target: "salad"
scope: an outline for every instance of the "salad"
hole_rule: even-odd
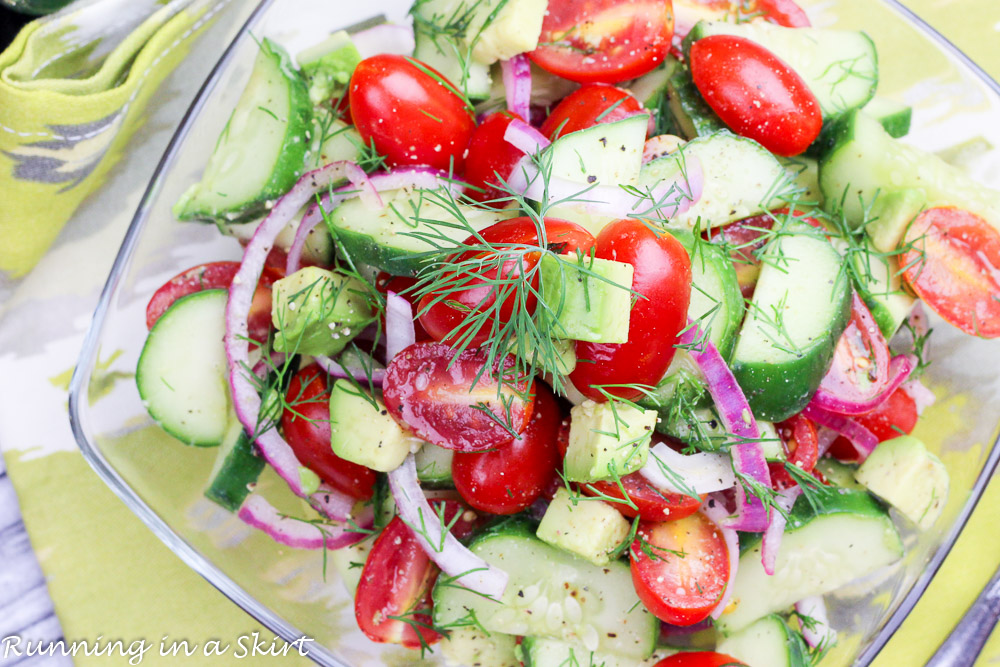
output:
[[[799,666],[819,663],[837,640],[822,596],[889,567],[904,557],[903,532],[933,529],[949,496],[948,470],[912,432],[934,395],[919,379],[930,361],[927,308],[971,336],[1000,337],[1000,197],[953,166],[900,140],[909,131],[911,109],[877,95],[879,57],[864,32],[816,28],[791,0],[731,3],[700,0],[415,0],[411,25],[382,24],[338,33],[296,55],[263,38],[248,82],[203,172],[174,206],[179,221],[211,223],[243,245],[243,260],[193,266],[159,287],[147,306],[148,335],[135,378],[150,417],[185,445],[219,448],[205,496],[285,546],[324,551],[354,596],[357,625],[372,641],[396,644],[461,665]],[[286,483],[277,491],[256,486],[267,465]]]

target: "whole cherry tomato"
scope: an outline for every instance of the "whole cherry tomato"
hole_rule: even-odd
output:
[[[729,35],[714,35],[694,41],[690,50],[690,66],[694,83],[709,105],[729,128],[738,134],[753,139],[773,153],[784,156],[793,156],[802,153],[817,138],[822,127],[822,113],[817,99],[798,73],[767,49],[748,39]]]
[[[581,87],[562,100],[552,111],[540,128],[541,133],[553,140],[566,134],[591,127],[600,123],[606,123],[624,119],[642,111],[642,105],[628,91],[606,84],[589,84]]]
[[[539,383],[532,418],[523,434],[509,442],[487,452],[475,453],[454,453],[452,471],[455,487],[467,503],[475,509],[494,514],[507,515],[519,512],[527,508],[539,498],[556,473],[559,458],[556,445],[561,417],[560,409],[551,391],[543,384]]]
[[[531,59],[543,69],[573,81],[615,83],[635,78],[653,69],[664,59],[670,48],[673,26],[671,3],[660,0],[550,0],[543,22],[538,48],[530,54]]]
[[[332,452],[329,405],[330,395],[327,374],[315,363],[301,369],[293,377],[286,392],[286,406],[281,419],[282,432],[299,461],[332,487],[357,499],[366,500],[371,499],[376,478],[375,472],[366,467],[340,458]]]
[[[452,84],[436,71],[421,62],[403,56],[383,54],[367,58],[357,65],[350,83],[350,112],[355,125],[365,143],[373,142],[377,151],[385,156],[388,166],[424,165],[461,174],[467,148],[476,125],[471,110]]]
[[[586,396],[596,401],[608,400],[600,390],[599,386],[639,384],[654,386],[660,381],[674,356],[678,333],[686,326],[691,287],[691,263],[685,248],[669,233],[654,231],[640,220],[624,219],[612,223],[603,228],[596,239],[596,257],[632,264],[634,268],[632,289],[642,297],[635,300],[630,313],[628,342],[620,344],[576,342],[578,364],[570,376],[573,385]],[[626,387],[610,387],[604,390],[621,398],[634,399],[642,395],[642,390]]]
[[[857,422],[873,433],[881,442],[911,433],[915,428],[918,418],[917,407],[912,397],[902,389],[897,389],[888,396],[886,400],[873,411],[853,418]],[[850,441],[840,435],[831,445],[829,452],[832,456],[842,461],[855,462],[860,460],[860,455]]]
[[[775,425],[786,454],[786,460],[807,473],[812,473],[818,459],[818,438],[815,425],[807,418],[799,414]],[[768,463],[772,486],[776,489],[787,489],[797,484],[782,463]]]
[[[505,193],[497,188],[501,183],[508,180],[515,166],[525,154],[504,139],[505,133],[511,121],[520,118],[515,114],[506,111],[492,114],[486,117],[472,135],[466,160],[464,179],[471,187],[465,191],[470,198],[497,208],[502,208],[508,201],[492,201],[504,198]]]
[[[699,512],[675,521],[640,522],[636,538],[629,551],[633,584],[640,599],[649,611],[661,620],[674,625],[692,625],[705,619],[720,600],[727,584],[730,570],[728,548],[717,526]]]
[[[954,207],[940,207],[924,210],[908,227],[900,259],[904,280],[930,308],[951,324],[969,334],[987,338],[1000,337],[1000,232],[979,215]]]
[[[746,667],[745,663],[743,663],[728,655],[707,651],[699,651],[695,652],[682,652],[666,658],[657,663],[654,667]]]

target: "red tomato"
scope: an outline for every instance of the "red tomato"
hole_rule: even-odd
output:
[[[801,468],[804,472],[812,473],[818,459],[818,438],[816,428],[812,421],[799,414],[775,425],[777,432],[785,450],[787,461]],[[768,463],[772,486],[776,489],[786,489],[794,486],[796,482],[781,463]]]
[[[388,166],[424,165],[461,174],[467,148],[475,127],[473,115],[452,84],[429,66],[407,57],[383,54],[367,58],[357,65],[350,83],[350,110],[356,128],[366,143],[373,141],[378,153],[385,155]]]
[[[160,316],[179,298],[206,289],[228,289],[240,266],[240,262],[222,261],[195,266],[175,276],[156,291],[147,306],[146,314],[147,328],[151,329]],[[248,321],[250,338],[260,343],[266,340],[271,328],[271,284],[285,276],[283,271],[271,266],[265,266],[255,292]]]
[[[367,500],[372,497],[376,474],[367,467],[343,459],[334,454],[331,447],[328,376],[318,365],[312,364],[298,371],[293,377],[286,392],[286,402],[292,407],[284,410],[281,420],[282,432],[299,461],[332,487],[357,499]]]
[[[543,69],[573,81],[615,83],[635,78],[651,70],[663,61],[670,47],[673,30],[671,3],[660,0],[550,0],[543,24],[538,48],[529,54],[532,60]]]
[[[666,658],[657,663],[654,667],[746,667],[745,664],[727,655],[709,651],[698,651],[696,652],[682,652]]]
[[[524,154],[504,139],[505,132],[511,121],[520,117],[510,112],[500,112],[492,114],[485,118],[472,135],[466,160],[464,178],[467,183],[475,188],[466,189],[466,194],[475,201],[488,202],[505,197],[505,193],[497,188],[501,181],[507,181],[516,165]],[[488,204],[496,208],[502,208],[508,201],[501,201]]]
[[[496,380],[483,370],[487,360],[486,353],[480,349],[467,349],[458,353],[444,343],[421,342],[410,346],[396,355],[388,365],[383,385],[384,400],[389,413],[400,423],[424,440],[440,446],[462,452],[483,451],[510,441],[513,433],[523,433],[531,418],[535,392],[534,384],[519,383],[515,388],[511,382],[504,381],[499,398]]]
[[[596,401],[603,401],[607,399],[596,387],[604,385],[642,384],[655,386],[663,376],[673,357],[678,334],[686,325],[691,286],[691,264],[686,250],[675,238],[666,232],[656,233],[639,220],[623,219],[605,226],[597,237],[596,254],[599,258],[629,263],[635,267],[632,289],[644,297],[635,301],[630,313],[628,342],[621,344],[576,342],[578,364],[570,376],[573,385],[586,396]],[[635,388],[607,388],[608,393],[627,399],[637,398],[643,393]]]
[[[983,218],[971,212],[952,207],[939,207],[923,211],[910,225],[906,233],[900,264],[904,267],[903,277],[921,299],[944,319],[964,332],[986,338],[1000,337],[1000,233]]]
[[[430,626],[432,621],[430,614],[432,607],[431,590],[440,571],[427,555],[410,529],[400,517],[394,517],[375,541],[364,565],[355,597],[355,613],[359,628],[374,642],[400,644],[410,649],[422,646],[417,626]],[[474,525],[465,519],[474,518],[463,515],[451,528],[451,533],[460,539],[472,532]],[[444,517],[450,523],[458,513],[466,511],[456,501],[445,501]],[[427,644],[435,643],[441,636],[428,627],[420,627],[419,632]],[[408,623],[391,616],[403,617],[416,622]]]
[[[673,7],[675,15],[675,37],[684,37],[699,20],[726,21],[737,15],[742,21],[748,19],[765,21],[788,27],[807,27],[811,25],[807,15],[793,0],[742,0],[735,2],[728,0],[673,0]]]
[[[500,314],[500,324],[508,322],[516,309],[526,308],[532,313],[538,302],[533,292],[538,286],[537,271],[530,280],[532,290],[526,290],[523,282],[516,279],[520,272],[529,272],[538,261],[541,253],[523,252],[511,245],[540,247],[539,230],[531,217],[519,217],[496,223],[480,233],[480,238],[470,237],[464,243],[481,247],[484,241],[497,252],[470,251],[462,254],[456,261],[466,264],[453,274],[453,283],[462,288],[451,292],[432,292],[422,298],[419,305],[420,323],[435,340],[453,342],[462,340],[468,329],[463,325],[470,316],[480,312],[493,311],[490,316],[480,320],[470,345],[479,345],[491,338],[495,315]],[[578,224],[548,217],[544,222],[544,242],[546,247],[562,252],[589,251],[595,244],[593,236]],[[504,276],[512,278],[511,286],[521,285],[514,289],[485,284],[486,280],[495,282],[501,271]],[[510,291],[499,309],[495,308],[497,293],[506,289]]]
[[[897,389],[878,407],[869,413],[854,417],[856,421],[874,434],[880,442],[898,437],[903,434],[911,434],[918,420],[916,404],[909,394],[901,389]],[[832,443],[829,451],[830,455],[842,461],[853,462],[861,460],[857,450],[847,439],[841,436]]]
[[[793,156],[802,153],[817,138],[822,127],[822,113],[815,96],[798,73],[767,49],[748,39],[727,35],[714,35],[695,41],[690,48],[690,66],[694,83],[709,105],[730,129],[738,134],[753,139],[772,152],[784,156]]]
[[[540,128],[541,133],[552,140],[569,133],[589,128],[601,123],[606,123],[621,120],[641,111],[643,107],[631,94],[622,89],[607,84],[589,84],[581,87],[562,100],[552,111]]]
[[[729,558],[727,545],[716,525],[699,512],[675,521],[640,522],[636,539],[629,550],[633,583],[640,600],[656,617],[670,624],[683,626],[692,625],[705,619],[720,600],[729,578]]]
[[[452,473],[455,487],[467,503],[474,509],[500,515],[514,514],[527,508],[538,499],[556,473],[559,458],[556,445],[561,419],[560,409],[551,391],[544,384],[536,384],[537,393],[531,421],[521,436],[488,452],[474,453],[455,453],[452,464]]]

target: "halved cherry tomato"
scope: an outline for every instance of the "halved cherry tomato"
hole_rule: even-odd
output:
[[[718,21],[726,21],[735,16],[742,20],[760,20],[788,27],[807,27],[811,25],[808,16],[793,0],[673,0],[673,8],[675,15],[675,38],[683,38],[699,20]]]
[[[427,65],[403,56],[383,54],[367,58],[357,65],[350,83],[350,107],[355,126],[366,144],[372,140],[378,152],[385,156],[388,166],[421,165],[461,173],[467,148],[475,127],[473,115],[452,84]]]
[[[738,134],[753,139],[773,153],[784,156],[793,156],[802,153],[817,138],[822,127],[822,113],[817,99],[798,73],[767,49],[748,39],[729,35],[713,35],[693,42],[690,51],[690,66],[694,83],[709,105],[729,128]]]
[[[340,458],[332,452],[329,404],[330,396],[327,374],[315,363],[301,369],[293,377],[286,392],[286,401],[290,407],[284,409],[281,420],[282,432],[299,461],[335,489],[360,500],[367,500],[372,497],[376,474],[367,467]]]
[[[475,130],[471,139],[465,165],[464,179],[472,188],[467,188],[466,193],[470,198],[483,203],[503,198],[506,194],[498,188],[499,184],[508,180],[515,166],[525,154],[505,140],[504,135],[511,121],[520,117],[510,112],[505,111],[488,115]],[[501,208],[509,202],[506,201],[493,201],[490,206]]]
[[[639,598],[651,613],[661,620],[674,625],[692,625],[706,618],[721,598],[727,584],[730,569],[727,545],[715,524],[699,512],[675,521],[640,522],[636,539],[629,550],[632,579]]]
[[[364,565],[355,597],[355,613],[359,628],[375,642],[400,644],[408,648],[421,648],[421,635],[427,644],[435,643],[441,636],[430,628],[432,603],[431,590],[440,570],[429,558],[412,531],[400,517],[394,517],[375,541]],[[444,518],[450,524],[457,514],[463,513],[451,528],[452,534],[461,539],[473,531],[477,517],[467,516],[464,507],[454,501],[443,501],[445,505]]]
[[[461,286],[452,292],[430,292],[421,299],[418,310],[421,324],[435,340],[452,342],[462,340],[467,334],[467,326],[477,326],[470,345],[479,345],[491,337],[495,316],[499,315],[500,324],[508,322],[516,308],[533,312],[537,302],[534,292],[538,286],[537,272],[530,280],[531,290],[516,286],[516,277],[531,270],[539,260],[540,252],[524,252],[524,247],[538,247],[543,241],[548,248],[563,253],[577,251],[588,252],[595,244],[594,237],[582,227],[572,222],[551,218],[544,219],[544,240],[539,238],[539,230],[531,217],[518,217],[497,223],[482,231],[479,238],[471,236],[464,244],[482,246],[484,241],[497,251],[471,250],[460,255],[456,261],[464,265],[454,273],[449,283]],[[489,316],[465,326],[468,317],[478,312],[490,312]],[[495,286],[499,275],[512,278],[511,287]],[[497,294],[502,291],[508,294],[498,310],[495,305]]]
[[[745,664],[728,655],[707,651],[699,651],[695,652],[681,652],[660,661],[653,667],[746,667]]]
[[[635,300],[630,313],[628,342],[620,344],[576,342],[578,364],[570,376],[573,385],[586,396],[596,401],[608,400],[598,387],[605,386],[608,393],[627,399],[638,398],[643,392],[633,388],[607,386],[637,384],[656,385],[663,376],[674,356],[678,333],[686,326],[691,287],[691,263],[685,248],[667,232],[655,232],[641,221],[633,219],[623,219],[605,226],[597,236],[596,257],[632,264],[634,268],[632,289],[643,297]]]
[[[911,433],[915,428],[918,418],[917,407],[912,397],[902,389],[896,389],[884,402],[871,412],[853,418],[874,434],[881,442]],[[860,456],[849,440],[840,436],[832,444],[828,453],[839,460],[847,462],[855,462],[860,460]]]
[[[396,355],[388,365],[383,385],[384,400],[388,411],[398,422],[424,440],[455,451],[468,452],[483,451],[512,440],[514,433],[523,433],[531,418],[536,390],[534,385],[505,378],[498,397],[497,381],[491,372],[483,372],[488,358],[482,349],[467,349],[459,353],[443,343],[422,342],[411,345]]]
[[[888,368],[890,360],[889,346],[864,302],[855,292],[853,296],[852,314],[847,326],[838,341],[830,368],[820,384],[821,389],[848,402],[858,403],[871,399],[884,390],[890,379]]]
[[[669,49],[673,32],[673,17],[670,3],[662,0],[550,0],[544,19],[538,48],[529,55],[537,65],[548,71],[573,81],[615,83],[635,78],[655,68],[665,57]]]
[[[160,316],[179,298],[206,289],[228,289],[240,266],[240,262],[226,261],[219,261],[193,267],[175,276],[156,291],[147,306],[146,315],[147,328],[151,329]],[[258,342],[266,341],[271,328],[271,284],[284,277],[284,271],[271,266],[265,266],[253,298],[248,322],[249,326],[249,337]]]
[[[786,460],[808,473],[812,472],[818,459],[818,438],[816,428],[812,421],[799,414],[775,425],[786,454]],[[768,464],[772,486],[778,490],[790,488],[795,485],[795,481],[781,463],[773,462]]]
[[[1000,337],[1000,233],[987,221],[974,213],[954,207],[938,207],[923,211],[911,224],[906,233],[901,261],[904,279],[928,306],[951,324],[967,333],[987,338]]]
[[[600,124],[621,120],[641,111],[642,106],[628,91],[606,84],[589,84],[581,87],[562,100],[552,111],[540,128],[541,133],[553,140],[564,135]]]
[[[535,385],[537,393],[532,418],[523,434],[517,438],[490,451],[478,453],[455,453],[452,463],[452,472],[455,488],[472,508],[494,514],[507,515],[519,512],[527,508],[539,498],[556,473],[559,458],[556,445],[561,419],[560,409],[550,389],[540,383]]]

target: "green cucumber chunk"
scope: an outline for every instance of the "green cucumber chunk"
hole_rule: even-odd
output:
[[[704,99],[695,85],[689,68],[685,66],[678,66],[668,81],[667,88],[667,106],[671,119],[673,132],[689,140],[709,135],[727,128]]]
[[[453,488],[452,465],[454,451],[429,443],[425,442],[421,448],[415,455],[415,460],[418,478],[424,485],[434,488]]]
[[[734,350],[731,364],[734,375],[746,394],[752,412],[758,418],[775,422],[783,421],[802,410],[812,397],[829,367],[836,344],[847,323],[851,307],[851,286],[841,257],[821,230],[796,220],[789,220],[769,243],[763,254],[760,275]]]
[[[735,335],[744,317],[744,302],[733,263],[729,256],[720,246],[704,241],[685,231],[678,230],[674,235],[687,251],[691,261],[692,285],[688,315],[689,319],[695,321],[724,358],[728,358],[735,343]]]
[[[809,648],[801,634],[789,626],[785,620],[776,614],[771,614],[721,640],[716,648],[718,652],[728,655],[749,665],[765,667],[810,667],[812,663],[809,653]]]
[[[870,310],[875,321],[883,335],[888,340],[893,336],[909,315],[917,300],[903,288],[898,257],[877,252],[866,239],[862,239],[860,247],[850,253],[851,268],[854,274],[857,291]]]
[[[137,364],[136,383],[144,405],[151,416],[165,431],[185,444],[207,447],[220,445],[225,437],[230,421],[230,402],[228,382],[228,368],[223,341],[225,333],[225,312],[228,294],[225,289],[211,289],[193,293],[176,300],[159,319],[149,333]]]
[[[265,466],[266,461],[255,453],[253,441],[248,437],[241,423],[234,415],[218,451],[217,459],[209,478],[209,485],[205,492],[206,497],[231,512],[237,512],[251,490],[250,486],[256,483]]]
[[[450,665],[467,665],[485,667],[520,667],[520,662],[517,657],[517,637],[493,631],[487,634],[474,627],[460,627],[450,631],[447,637],[442,639],[439,646],[446,663]]]
[[[529,523],[517,520],[508,520],[478,536],[470,547],[473,553],[508,573],[511,581],[500,601],[489,600],[472,592],[450,585],[440,577],[433,590],[433,615],[435,627],[447,627],[460,624],[472,614],[487,631],[518,635],[542,636],[578,643],[590,650],[622,656],[638,662],[650,656],[655,647],[660,623],[640,602],[634,590],[628,565],[618,561],[600,567],[544,543],[535,536]]]
[[[909,133],[912,119],[912,107],[886,98],[875,97],[862,108],[864,112],[879,122],[890,136],[897,138],[903,137]]]
[[[306,136],[311,126],[311,104],[305,82],[294,67],[288,54],[277,44],[264,37],[248,83],[224,129],[206,166],[201,181],[191,186],[174,206],[173,212],[180,220],[243,221],[251,219],[264,211],[267,202],[276,200],[295,184],[303,170],[308,141]]]
[[[580,644],[544,637],[535,637],[529,636],[524,638],[521,644],[524,658],[524,667],[636,667],[636,658],[620,657],[612,654],[590,651]]]

